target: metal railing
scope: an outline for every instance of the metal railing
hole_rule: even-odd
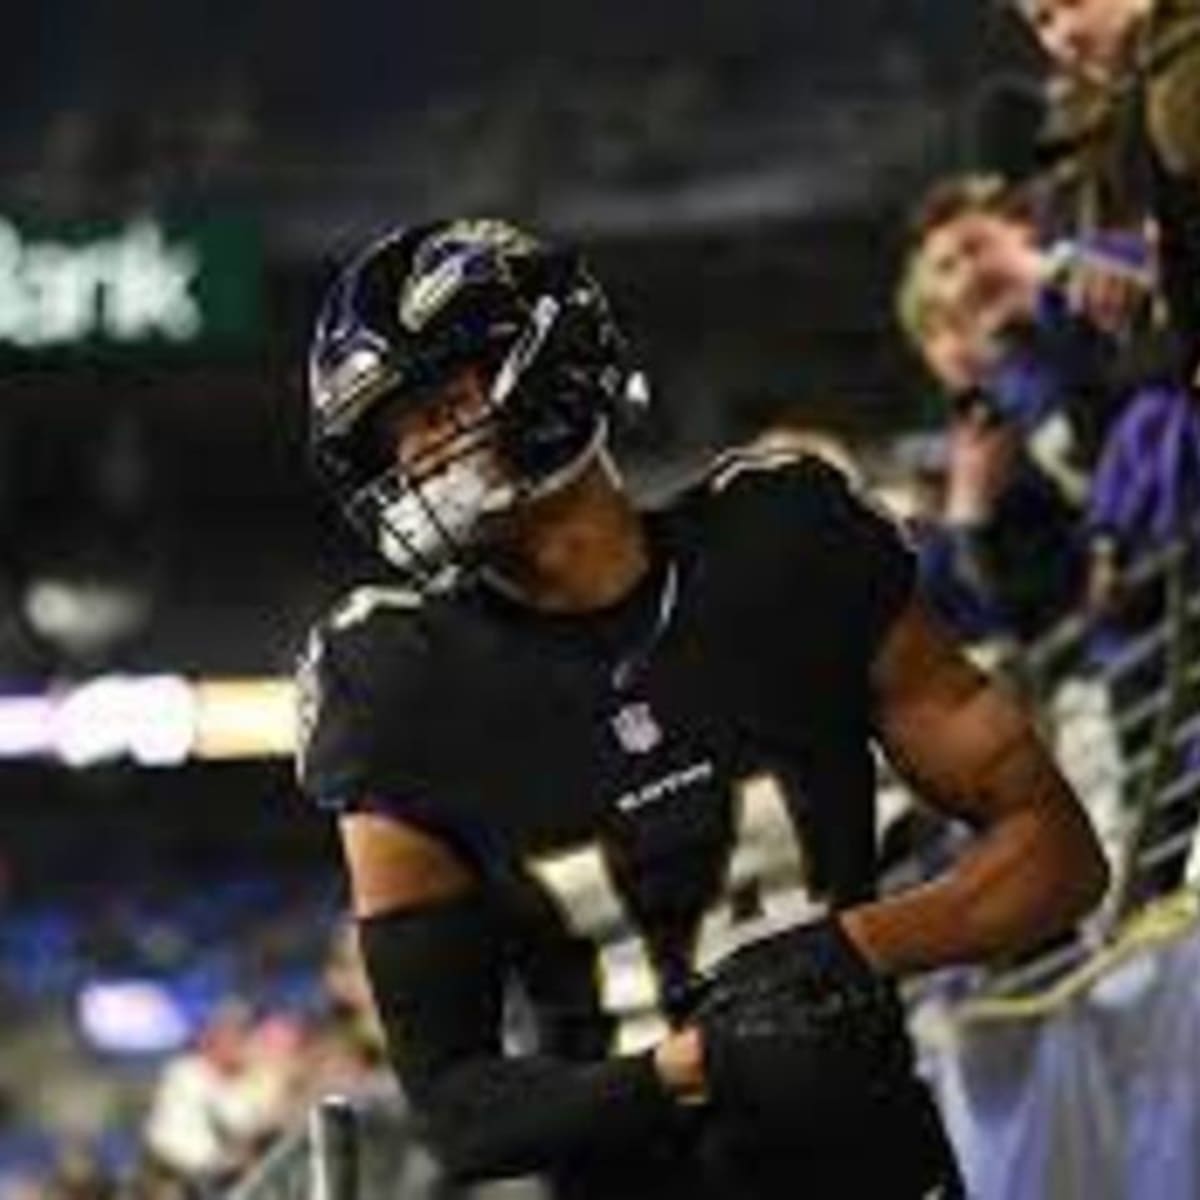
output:
[[[247,1176],[228,1194],[224,1200],[447,1200],[453,1193],[441,1178],[434,1161],[413,1129],[411,1120],[398,1098],[386,1100],[373,1096],[327,1096],[311,1111],[308,1120],[283,1136]]]
[[[252,1172],[229,1194],[228,1200],[360,1200],[360,1124],[355,1103],[346,1097],[329,1096],[314,1108],[307,1123],[280,1138]]]
[[[1027,1019],[1043,1016],[1068,1003],[1104,974],[1144,947],[1157,944],[1167,929],[1174,936],[1190,928],[1197,914],[1195,889],[1200,886],[1200,568],[1197,558],[1198,533],[1141,561],[1126,580],[1127,593],[1158,615],[1100,662],[1092,652],[1099,622],[1074,614],[1013,664],[1013,675],[1037,708],[1048,737],[1054,742],[1064,731],[1055,713],[1055,699],[1066,685],[1084,683],[1102,697],[1108,714],[1072,751],[1077,765],[1091,759],[1113,762],[1102,787],[1078,787],[1097,825],[1109,825],[1107,845],[1113,871],[1111,891],[1099,913],[1073,936],[1006,968],[968,973],[955,984],[956,1008],[962,1019]],[[945,982],[936,980],[915,987],[913,999]],[[908,863],[903,877],[911,882],[921,871]],[[1114,811],[1098,812],[1105,799]]]

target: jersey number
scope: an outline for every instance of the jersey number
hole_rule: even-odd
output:
[[[700,920],[694,943],[693,967],[704,971],[740,945],[777,930],[819,917],[827,910],[809,892],[806,853],[778,778],[764,773],[740,782],[735,791],[735,837],[720,894]],[[631,918],[600,847],[596,843],[536,860],[530,864],[531,873],[554,900],[571,932],[594,945],[601,1007],[616,1021],[615,1052],[633,1055],[653,1047],[668,1031],[662,1004],[661,984],[650,950]]]

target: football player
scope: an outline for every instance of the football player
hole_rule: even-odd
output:
[[[468,1182],[537,1172],[561,1198],[956,1196],[956,1168],[930,1098],[916,1078],[893,981],[906,973],[1013,953],[1071,924],[1101,896],[1106,868],[1083,815],[1016,704],[966,663],[914,602],[910,553],[888,520],[856,496],[833,467],[783,451],[728,455],[661,511],[638,510],[608,455],[609,434],[633,399],[627,349],[601,289],[579,256],[499,222],[465,220],[406,229],[368,248],[334,283],[319,321],[310,365],[314,462],[354,523],[401,573],[401,587],[357,590],[314,632],[302,671],[303,786],[338,819],[365,959],[397,1072],[451,1178]],[[877,739],[932,805],[979,828],[976,848],[946,877],[891,900],[875,898],[873,742]],[[518,994],[534,1017],[532,1038],[506,1038],[506,998]]]

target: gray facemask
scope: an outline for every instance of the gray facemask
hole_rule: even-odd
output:
[[[472,454],[456,460],[426,480],[402,490],[379,508],[378,548],[387,559],[402,570],[423,575],[436,574],[448,559],[475,543],[486,518],[509,509],[515,500],[514,487],[496,479],[496,468],[489,448],[481,448]]]

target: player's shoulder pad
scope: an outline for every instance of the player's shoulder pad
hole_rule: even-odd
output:
[[[742,563],[780,563],[783,577],[776,585],[798,589],[787,594],[811,613],[839,614],[836,624],[856,631],[853,642],[870,656],[882,635],[912,595],[916,568],[911,543],[902,526],[858,480],[822,455],[769,445],[736,449],[718,459],[710,473],[710,501],[714,527],[720,530],[721,545],[745,556]]]
[[[805,520],[834,533],[871,526],[893,537],[911,550],[910,537],[899,520],[854,472],[851,464],[843,464],[824,454],[793,445],[782,439],[765,438],[730,449],[715,458],[705,474],[703,487],[712,503],[725,504],[749,519],[770,518]]]
[[[301,679],[329,671],[333,660],[366,658],[367,662],[376,657],[379,640],[386,638],[389,644],[410,640],[425,602],[420,593],[408,588],[372,585],[357,587],[342,597],[311,626],[298,663],[298,674]]]
[[[425,602],[421,593],[405,587],[371,585],[356,587],[337,601],[311,628],[299,660],[297,673],[300,680],[318,680],[323,675],[348,669],[357,674],[386,668],[397,656],[404,657],[420,640],[419,621]]]
[[[335,604],[321,623],[322,627],[335,634],[358,628],[367,627],[378,621],[393,618],[412,617],[424,608],[424,596],[414,589],[392,586],[367,585],[355,588]]]
[[[388,658],[401,647],[410,646],[418,637],[419,619],[424,607],[424,599],[419,592],[403,587],[370,585],[356,587],[336,601],[311,627],[300,661],[301,673],[327,670],[332,659],[370,662]]]
[[[790,445],[762,440],[731,448],[720,454],[710,464],[703,478],[709,497],[735,496],[743,494],[805,496],[818,500],[840,493],[844,495],[859,492],[857,481],[844,469],[823,456]]]
[[[389,679],[399,684],[419,660],[417,619],[425,604],[421,593],[403,587],[361,586],[346,594],[312,625],[296,664],[297,767],[303,782],[318,731],[346,719],[348,708],[384,693]]]

